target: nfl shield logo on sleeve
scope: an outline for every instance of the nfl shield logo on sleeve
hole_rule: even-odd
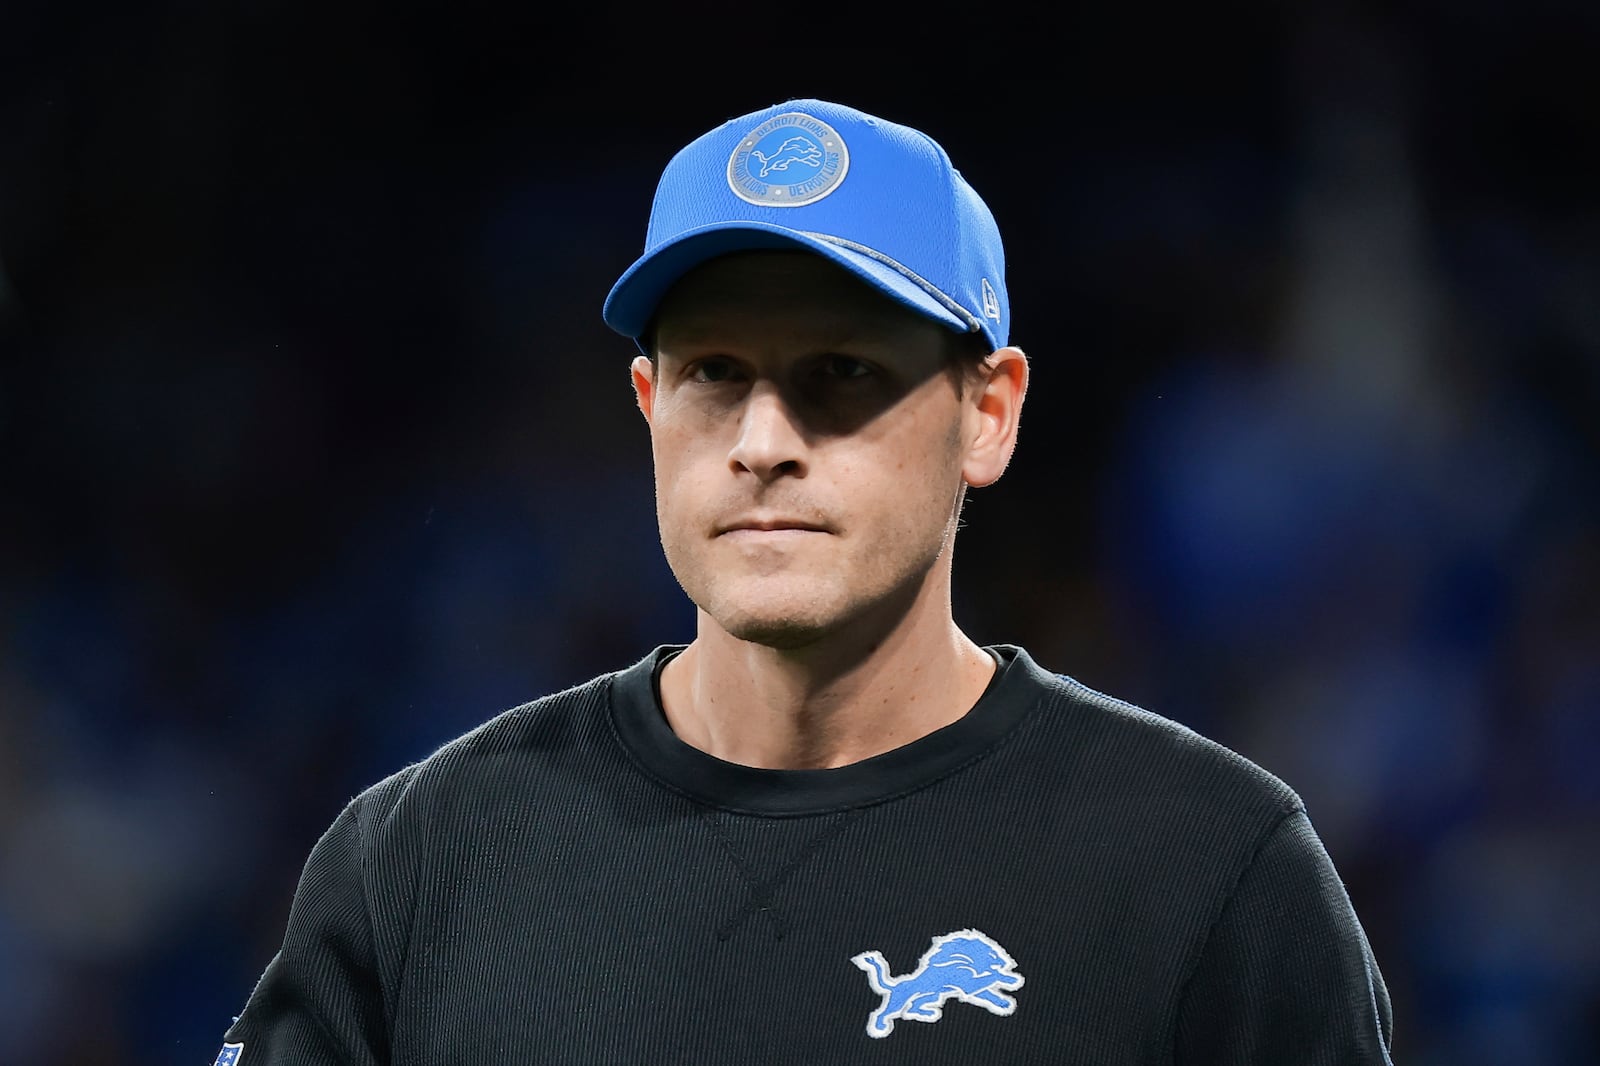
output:
[[[238,1066],[244,1047],[244,1043],[225,1043],[215,1061],[214,1066]]]

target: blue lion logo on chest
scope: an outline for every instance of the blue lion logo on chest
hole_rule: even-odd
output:
[[[914,971],[901,976],[893,976],[882,953],[868,950],[853,957],[851,961],[866,973],[872,990],[882,996],[881,1006],[868,1017],[867,1033],[876,1039],[888,1036],[898,1018],[932,1023],[940,1019],[944,1003],[953,997],[1003,1017],[1015,1012],[1017,1000],[1003,991],[1022,987],[1025,978],[1015,971],[1015,962],[999,944],[976,929],[965,929],[935,937]]]

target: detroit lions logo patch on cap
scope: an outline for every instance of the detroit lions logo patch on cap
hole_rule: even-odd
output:
[[[738,197],[752,204],[777,207],[799,206],[817,201],[834,191],[846,176],[849,164],[848,149],[839,134],[829,125],[805,113],[793,112],[772,117],[745,135],[728,160],[728,183]]]

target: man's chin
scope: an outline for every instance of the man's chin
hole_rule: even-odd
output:
[[[839,583],[812,579],[783,588],[767,587],[717,590],[723,594],[698,602],[701,612],[733,638],[777,650],[793,651],[817,644],[851,630],[856,638],[871,640],[875,630],[892,628],[914,602],[915,588],[907,588],[875,601],[859,596],[850,596]]]
[[[736,639],[750,643],[785,651],[798,650],[814,643],[826,635],[832,627],[810,618],[747,614],[717,620],[724,630]]]
[[[832,582],[814,575],[789,574],[780,577],[754,580],[721,580],[704,589],[705,595],[694,598],[700,611],[729,635],[739,640],[783,650],[802,648],[821,639],[841,625],[849,611],[838,600],[839,589]]]

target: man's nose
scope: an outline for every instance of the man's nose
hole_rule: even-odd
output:
[[[736,472],[751,472],[764,484],[782,476],[804,477],[807,471],[805,435],[790,405],[776,386],[763,381],[752,388],[740,413],[739,433],[729,454],[730,467]]]

